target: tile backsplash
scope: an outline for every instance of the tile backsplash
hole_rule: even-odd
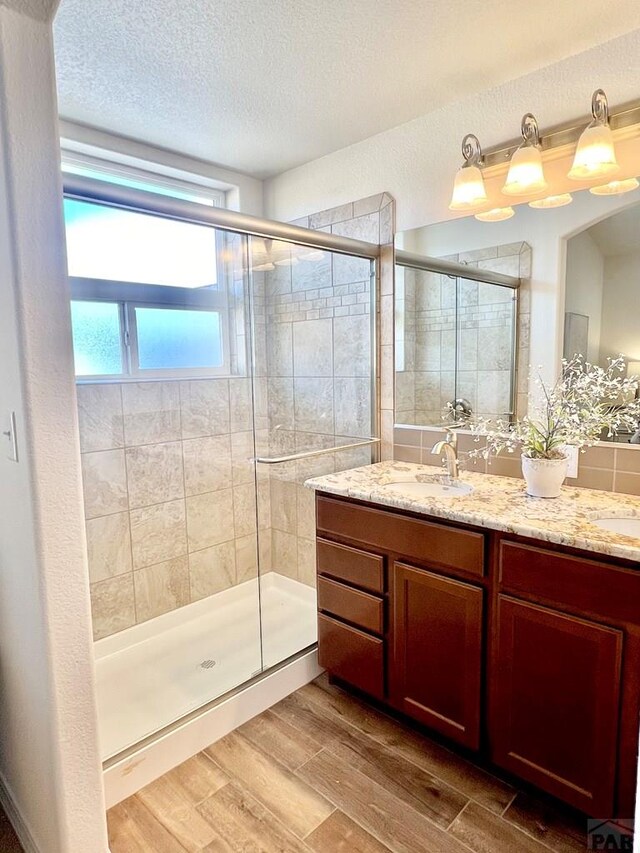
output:
[[[640,447],[626,447],[620,444],[601,443],[582,452],[579,457],[578,478],[567,478],[566,484],[575,486],[636,495],[640,495]],[[394,433],[394,458],[403,461],[417,462],[422,464],[440,466],[439,460],[431,454],[431,449],[436,442],[445,437],[445,431],[436,429],[422,429],[414,427],[396,427]],[[515,455],[501,455],[488,462],[468,457],[469,451],[479,446],[470,434],[458,432],[458,448],[463,470],[468,469],[501,476],[522,477],[520,458]]]

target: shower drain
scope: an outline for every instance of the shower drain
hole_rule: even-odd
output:
[[[210,669],[216,666],[217,661],[210,659],[208,659],[203,661],[199,664],[199,668],[204,669]]]

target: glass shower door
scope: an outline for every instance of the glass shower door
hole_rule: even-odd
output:
[[[259,546],[263,665],[267,669],[316,642],[315,494],[303,485],[308,478],[371,463],[375,434],[375,350],[374,319],[375,269],[371,260],[289,243],[250,238],[254,358],[253,392],[255,409],[257,521]]]

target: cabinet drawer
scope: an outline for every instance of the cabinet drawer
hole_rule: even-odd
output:
[[[565,606],[604,619],[640,624],[640,572],[589,559],[502,539],[499,548],[499,579],[502,590],[512,592],[525,597],[532,596],[549,601],[553,605]]]
[[[382,593],[384,589],[383,557],[317,538],[317,561],[318,573],[322,575],[328,575],[366,589]]]
[[[469,574],[480,576],[484,575],[484,534],[429,521],[405,517],[388,510],[379,510],[345,501],[319,496],[317,500],[317,527],[319,532],[331,534],[361,542],[365,545],[434,566],[462,571]]]
[[[338,622],[320,613],[318,619],[318,660],[320,665],[334,675],[355,687],[377,698],[383,698],[384,691],[383,660],[383,641],[367,635],[356,629]]]
[[[318,609],[350,622],[371,632],[379,634],[383,634],[383,603],[382,599],[331,580],[320,577],[318,581]]]

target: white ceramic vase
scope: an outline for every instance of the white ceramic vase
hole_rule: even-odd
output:
[[[526,485],[527,494],[534,497],[549,498],[555,498],[561,495],[561,487],[567,473],[567,458],[549,459],[533,459],[522,455],[522,469]]]

